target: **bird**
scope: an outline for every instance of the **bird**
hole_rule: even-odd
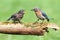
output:
[[[21,19],[23,18],[24,14],[25,14],[23,9],[20,10],[16,13],[12,15],[11,16],[11,17],[6,20],[8,21],[12,20],[13,22],[14,23],[19,22],[17,23],[21,23]]]
[[[50,20],[45,12],[44,13],[41,9],[37,8],[33,8],[33,9],[30,10],[33,11],[34,11],[38,19],[35,23],[40,20],[44,21],[46,19],[49,23]]]

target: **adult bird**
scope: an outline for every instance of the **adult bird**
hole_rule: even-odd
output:
[[[40,20],[44,21],[46,19],[49,23],[49,19],[47,15],[46,16],[46,12],[45,14],[41,9],[37,8],[34,8],[30,11],[34,11],[38,19],[35,23]]]
[[[23,18],[24,14],[25,14],[23,9],[21,10],[17,13],[12,15],[7,21],[12,20],[15,24],[16,22],[21,23],[20,19],[21,20]]]

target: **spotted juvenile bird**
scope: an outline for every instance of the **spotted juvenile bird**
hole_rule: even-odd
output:
[[[23,9],[21,10],[17,13],[12,15],[7,21],[12,20],[15,24],[17,22],[22,23],[19,21],[23,18],[24,14],[25,14]]]
[[[45,14],[41,9],[35,8],[34,8],[30,11],[34,11],[38,19],[35,23],[40,20],[44,20],[43,21],[46,19],[49,23],[49,19],[47,15],[46,16],[46,12]]]

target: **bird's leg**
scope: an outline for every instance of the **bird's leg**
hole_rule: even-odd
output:
[[[19,20],[17,21],[21,24],[23,23]]]
[[[17,21],[13,20],[13,23],[16,24],[16,22]]]
[[[34,24],[38,22],[39,20],[39,19],[33,23]]]
[[[20,23],[20,20],[17,21]]]

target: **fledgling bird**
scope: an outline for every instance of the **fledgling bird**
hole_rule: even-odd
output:
[[[19,21],[23,18],[24,14],[25,14],[23,9],[21,10],[17,13],[12,15],[7,21],[12,20],[13,22],[14,23],[19,22],[17,23],[22,23]]]
[[[41,9],[35,8],[34,8],[30,11],[34,11],[38,19],[35,23],[40,20],[44,20],[43,21],[46,19],[49,23],[49,19],[47,15],[46,16],[46,12],[45,14]]]

